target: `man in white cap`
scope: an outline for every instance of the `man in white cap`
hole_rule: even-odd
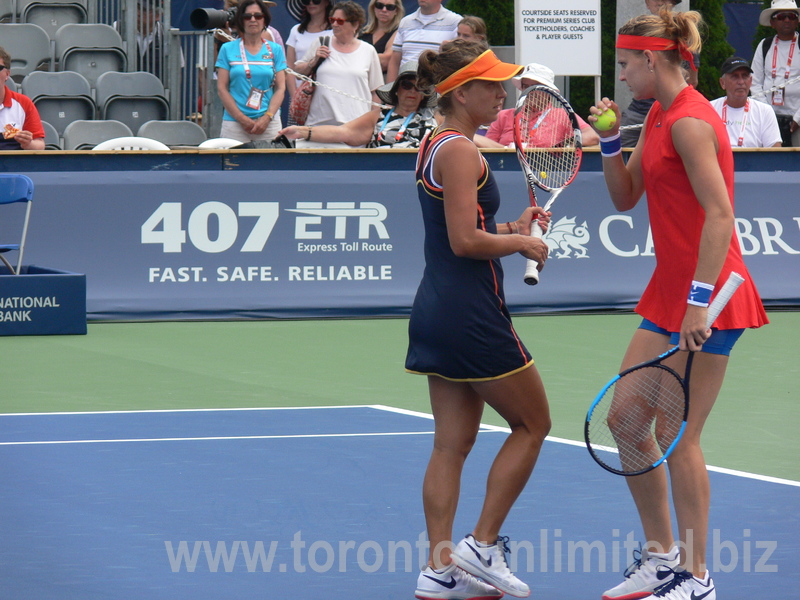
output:
[[[755,50],[752,64],[753,78],[751,93],[757,100],[771,105],[777,116],[784,146],[800,147],[800,81],[784,85],[800,76],[800,47],[798,31],[798,23],[800,19],[800,11],[795,0],[772,0],[771,7],[761,12],[759,24],[774,28],[777,35],[763,39]],[[778,90],[763,94],[763,92],[777,86],[782,86]]]
[[[730,57],[723,62],[721,69],[720,85],[727,94],[710,102],[726,125],[730,142],[732,147],[780,147],[782,142],[775,113],[768,105],[749,99],[749,90],[752,83],[752,71],[748,62],[741,57]]]
[[[514,113],[515,108],[501,110],[497,118],[491,125],[485,136],[488,140],[496,142],[496,144],[480,144],[485,147],[513,147]],[[529,63],[521,73],[511,79],[518,89],[523,90],[533,85],[544,85],[560,93],[555,83],[555,75],[551,68],[537,63]],[[585,147],[599,144],[599,136],[581,117],[576,115],[582,134],[582,145]]]

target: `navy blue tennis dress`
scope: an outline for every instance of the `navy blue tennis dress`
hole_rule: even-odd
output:
[[[533,360],[514,330],[504,296],[502,267],[499,259],[480,260],[456,256],[451,249],[446,226],[442,188],[433,180],[433,164],[437,151],[443,144],[464,136],[455,130],[435,130],[421,145],[417,162],[416,177],[425,230],[424,250],[426,267],[413,304],[409,327],[409,346],[406,361],[406,370],[413,373],[439,376],[454,381],[477,381],[501,378],[526,368]],[[483,157],[483,171],[478,182],[478,204],[476,208],[476,227],[491,233],[497,233],[495,215],[499,207],[500,197],[498,187],[486,161]]]

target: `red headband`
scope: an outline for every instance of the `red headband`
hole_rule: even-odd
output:
[[[683,59],[689,62],[692,70],[697,71],[693,56],[691,52],[683,42],[677,42],[663,38],[657,37],[619,34],[617,39],[616,48],[620,49],[662,51],[674,50],[678,50]]]

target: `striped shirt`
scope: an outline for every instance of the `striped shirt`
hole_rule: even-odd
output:
[[[402,52],[400,64],[404,64],[412,60],[416,60],[423,51],[429,49],[438,51],[442,42],[457,38],[457,27],[463,17],[441,6],[439,11],[432,15],[422,15],[419,9],[401,20],[392,48],[394,52]]]

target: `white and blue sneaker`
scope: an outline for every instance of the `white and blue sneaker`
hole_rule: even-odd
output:
[[[524,598],[530,595],[530,587],[512,574],[507,564],[506,557],[508,537],[501,537],[493,544],[485,546],[479,542],[470,534],[459,543],[451,555],[452,560],[457,566],[507,594],[515,597]]]
[[[683,569],[674,569],[672,579],[655,590],[652,595],[646,596],[646,600],[662,599],[665,600],[715,600],[716,596],[715,587],[712,579],[707,572],[705,580],[701,580],[695,577],[689,572]]]
[[[649,553],[646,549],[634,550],[634,561],[624,572],[625,579],[622,583],[603,593],[602,600],[640,600],[644,598],[649,598],[656,589],[672,580],[673,574],[679,563],[679,550],[676,545],[666,554]]]
[[[496,600],[502,597],[503,593],[495,588],[486,584],[452,564],[439,572],[428,566],[419,574],[415,596],[418,600]]]

